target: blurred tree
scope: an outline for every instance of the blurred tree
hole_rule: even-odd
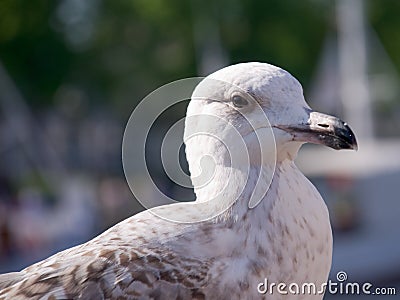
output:
[[[83,1],[75,0],[39,0],[34,2],[19,0],[2,0],[0,4],[0,58],[27,98],[33,106],[53,104],[58,90],[69,86],[79,90],[92,104],[101,102],[110,103],[125,116],[140,99],[153,89],[169,81],[197,74],[196,47],[194,40],[193,19],[199,11],[194,1],[176,0],[165,1],[161,0],[120,0],[116,1],[98,0]],[[251,61],[267,61],[281,66],[289,70],[307,86],[309,82],[327,30],[333,30],[333,2],[320,0],[296,1],[223,0],[216,2],[207,0],[200,2],[203,6],[202,13],[208,13],[216,22],[222,46],[230,62]],[[398,33],[400,3],[395,0],[380,1],[369,0],[369,9],[372,22],[393,60],[400,66],[400,40],[394,38]]]
[[[383,44],[385,49],[395,64],[398,71],[400,71],[400,18],[398,17],[400,12],[400,1],[394,0],[378,1],[380,0],[370,0],[366,3],[369,3],[368,10],[370,21],[373,27],[377,32],[380,39]]]
[[[280,66],[288,70],[307,86],[313,71],[313,67],[318,56],[326,30],[330,22],[329,6],[317,1],[282,1],[276,0],[264,1],[253,0],[249,1],[236,1],[236,6],[222,12],[223,24],[222,22],[223,36],[226,46],[229,50],[233,61],[266,61]],[[229,7],[229,1],[225,1],[225,7]]]
[[[73,58],[72,54],[66,47],[61,36],[50,27],[50,19],[52,12],[56,6],[56,2],[45,0],[40,0],[35,2],[19,0],[5,0],[0,2],[0,59],[9,71],[14,79],[25,95],[29,95],[29,100],[36,104],[49,103],[56,87],[60,85],[69,71],[69,65]]]

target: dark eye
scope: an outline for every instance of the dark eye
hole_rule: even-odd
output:
[[[234,106],[238,108],[242,108],[247,105],[248,105],[248,101],[246,99],[239,95],[234,95],[232,98],[232,102]]]

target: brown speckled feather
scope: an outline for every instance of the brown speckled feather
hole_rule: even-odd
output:
[[[19,272],[11,273],[0,276],[0,299],[124,299],[203,299],[201,289],[209,279],[208,273],[211,261],[202,261],[177,254],[164,247],[157,241],[142,238],[140,247],[128,247],[125,240],[117,235],[121,228],[119,224],[103,235],[108,241],[112,240],[112,244],[104,245],[107,241],[99,237],[85,244],[61,252],[43,261],[33,265]],[[129,222],[125,221],[125,225],[136,222],[133,218]]]
[[[0,291],[0,299],[39,299],[43,297],[50,299],[131,299],[138,297],[145,299],[179,299],[202,298],[201,288],[207,281],[209,265],[205,262],[192,259],[186,259],[167,252],[160,253],[154,252],[150,249],[146,249],[147,254],[140,254],[130,249],[121,248],[116,251],[112,249],[103,249],[99,251],[88,250],[82,251],[71,257],[66,253],[62,252],[48,260],[32,266],[18,273],[13,273],[7,278],[0,277],[4,286],[8,284],[8,287]],[[56,261],[52,264],[48,264],[49,260]]]

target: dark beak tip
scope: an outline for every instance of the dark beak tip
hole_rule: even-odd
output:
[[[358,144],[356,143],[352,144],[350,144],[349,143],[348,148],[342,148],[343,150],[347,150],[358,151]]]
[[[358,151],[359,150],[358,143],[355,138],[354,141],[352,145],[352,148],[351,149],[355,151]]]
[[[358,150],[358,145],[356,144],[354,144],[350,146],[349,150],[359,151]]]
[[[358,151],[358,147],[357,143],[347,143],[349,142],[339,141],[337,140],[332,143],[329,143],[325,144],[325,145],[336,150],[343,150]]]
[[[349,124],[344,123],[345,130],[347,134],[345,134],[347,140],[349,140],[348,145],[349,145],[349,149],[352,150],[358,151],[358,143],[356,139],[355,135],[351,129],[348,125]]]
[[[333,119],[334,124],[331,127],[327,126],[325,132],[322,136],[325,142],[325,145],[332,148],[336,150],[353,150],[358,151],[358,144],[354,133],[348,124],[337,118]],[[324,131],[321,128],[320,131]]]

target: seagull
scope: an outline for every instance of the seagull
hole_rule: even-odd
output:
[[[144,211],[121,222],[88,242],[60,252],[21,271],[0,275],[0,299],[264,299],[323,299],[323,291],[309,295],[293,295],[293,284],[314,283],[318,290],[327,280],[331,265],[332,249],[332,234],[327,207],[317,190],[295,165],[294,160],[301,145],[307,142],[324,145],[334,149],[358,149],[355,135],[347,124],[338,118],[313,111],[305,101],[301,84],[287,71],[266,63],[251,62],[232,65],[219,70],[205,78],[195,89],[187,109],[184,138],[187,158],[196,196],[195,202],[167,204]],[[282,288],[273,290],[280,283]]]

